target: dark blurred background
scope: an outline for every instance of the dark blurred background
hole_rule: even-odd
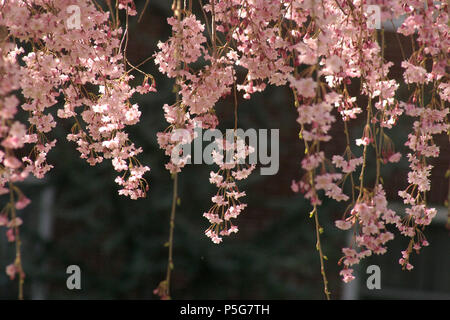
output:
[[[153,291],[166,274],[168,225],[172,194],[172,179],[163,166],[168,160],[156,143],[156,133],[167,128],[161,105],[174,102],[173,81],[165,78],[151,61],[142,68],[155,76],[158,92],[138,98],[142,113],[141,123],[129,129],[131,139],[145,150],[139,159],[152,168],[149,176],[150,190],[147,198],[134,201],[118,196],[114,170],[108,162],[92,168],[80,157],[73,144],[64,138],[72,124],[59,119],[60,125],[52,133],[58,140],[57,146],[50,154],[50,162],[56,166],[44,181],[30,180],[20,186],[32,200],[32,204],[20,213],[24,221],[22,228],[24,265],[26,273],[25,299],[157,299]],[[209,207],[216,188],[208,182],[210,167],[206,165],[188,165],[179,177],[179,194],[182,204],[177,207],[174,240],[174,267],[171,296],[176,299],[323,299],[324,295],[318,255],[315,249],[314,222],[309,218],[310,206],[301,195],[293,194],[290,188],[291,180],[301,178],[300,162],[304,154],[302,143],[298,138],[297,114],[289,90],[285,88],[268,88],[265,92],[254,95],[250,101],[239,98],[239,128],[280,129],[280,170],[275,176],[261,176],[258,169],[239,187],[247,192],[248,207],[238,219],[239,233],[225,239],[221,245],[215,245],[202,234],[209,224],[201,215]],[[340,249],[347,244],[347,234],[334,227],[334,220],[340,217],[344,209],[341,204],[325,199],[320,209],[320,218],[324,231],[322,242],[327,258],[326,267],[333,298],[357,299],[386,298],[450,298],[450,252],[449,231],[445,228],[447,211],[444,205],[448,192],[448,179],[444,177],[450,162],[450,151],[447,135],[436,139],[441,147],[441,157],[434,161],[432,188],[429,201],[438,207],[439,215],[426,231],[430,246],[412,260],[415,267],[411,272],[402,271],[398,262],[400,251],[407,247],[407,239],[399,236],[388,244],[389,252],[384,256],[371,257],[360,266],[358,280],[345,286],[338,277],[340,267],[336,264],[341,256]],[[171,15],[170,1],[152,0],[140,24],[136,23],[137,18],[132,18],[128,56],[135,65],[154,53],[158,40],[165,41],[171,34],[165,19]],[[393,207],[403,211],[402,205],[395,191],[406,187],[407,162],[404,156],[402,161],[383,168],[385,187]],[[399,78],[401,57],[398,43],[392,34],[387,33],[387,58],[396,63],[389,76]],[[216,106],[222,130],[233,127],[233,102],[226,98]],[[346,147],[339,120],[333,128],[334,140],[324,147],[328,156],[342,153]],[[380,265],[382,274],[381,290],[366,290],[366,266],[370,264]],[[411,127],[411,121],[403,120],[398,127],[387,132],[400,151],[405,152],[404,142]],[[73,264],[80,266],[82,274],[82,290],[66,289],[66,267]],[[17,297],[17,281],[10,281],[3,270],[0,274],[0,299],[13,299]],[[2,232],[0,236],[0,265],[2,269],[14,259],[14,247]],[[364,119],[351,121],[352,139],[360,138]],[[401,39],[408,51],[409,39]],[[136,1],[139,10],[145,1]],[[355,147],[354,153],[360,156],[361,150]],[[402,86],[399,95],[407,93]]]

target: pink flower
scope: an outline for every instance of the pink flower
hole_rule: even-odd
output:
[[[238,231],[238,227],[233,225],[234,226],[229,227],[231,228],[227,230],[229,231],[227,232],[232,233],[237,233]]]
[[[398,152],[393,154],[388,158],[388,161],[392,163],[399,162],[401,158],[401,153]]]
[[[13,228],[9,228],[6,233],[6,234],[8,241],[9,242],[13,242],[15,241],[15,237],[14,230]]]
[[[360,139],[356,139],[356,145],[359,146],[365,146],[369,145],[370,141],[371,140],[367,137],[364,137]]]
[[[299,186],[295,180],[292,180],[291,185],[291,189],[294,193],[298,193],[299,191]]]
[[[326,59],[326,68],[332,73],[336,73],[340,72],[344,65],[345,65],[343,61],[337,56],[335,55],[333,55]]]
[[[335,223],[336,227],[342,230],[347,230],[351,228],[352,227],[352,223],[349,221],[342,220],[339,220],[335,221]]]
[[[335,155],[332,159],[332,163],[338,168],[342,168],[343,173],[348,173],[353,172],[355,171],[357,166],[362,165],[363,161],[362,157],[351,159],[349,160],[351,161],[346,161],[342,156]]]
[[[10,220],[7,226],[9,227],[7,228],[11,228],[11,231],[14,227],[18,227],[23,224],[23,222],[21,218],[17,217],[14,219]]]
[[[6,273],[12,281],[13,280],[15,279],[15,276],[17,272],[17,270],[14,264],[11,264],[6,267]]]
[[[301,163],[303,169],[309,171],[314,169],[318,167],[323,161],[325,157],[323,152],[320,152],[316,154],[313,154],[304,158]]]
[[[343,277],[343,281],[346,283],[347,283],[355,279],[355,277],[353,275],[353,269],[347,268],[340,271],[340,275]]]
[[[404,73],[404,78],[406,83],[423,83],[427,81],[427,73],[425,69],[419,66],[416,66],[406,61],[402,61],[402,67],[406,69]]]
[[[317,83],[311,78],[309,78],[301,79],[297,80],[291,76],[288,78],[291,84],[291,87],[294,87],[297,91],[298,94],[304,97],[309,98],[314,97],[316,94]]]
[[[10,168],[13,169],[18,169],[22,164],[16,157],[10,156],[5,158],[4,163],[5,166]]]

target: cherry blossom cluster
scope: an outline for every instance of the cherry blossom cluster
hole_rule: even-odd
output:
[[[143,151],[134,145],[123,130],[126,126],[135,124],[139,121],[140,113],[136,104],[131,104],[130,99],[136,90],[127,83],[134,77],[126,72],[120,48],[121,29],[111,29],[109,25],[109,13],[100,11],[89,1],[34,1],[34,6],[29,7],[25,1],[7,1],[3,6],[0,23],[8,29],[9,36],[32,44],[35,49],[22,57],[25,66],[21,67],[20,88],[26,102],[20,107],[30,113],[29,121],[32,132],[36,132],[35,139],[34,158],[26,157],[22,159],[25,170],[40,178],[51,168],[45,161],[46,155],[56,142],[47,140],[46,136],[57,124],[52,115],[46,111],[57,103],[59,97],[64,97],[64,106],[56,112],[59,118],[73,118],[74,125],[68,139],[75,142],[80,153],[92,166],[106,159],[111,159],[115,170],[126,173],[115,180],[122,188],[119,193],[135,198],[144,196],[147,187],[142,176],[150,168],[140,165],[135,156]],[[80,8],[80,29],[70,29],[65,25],[71,15],[66,10],[67,6],[75,4]],[[137,90],[144,93],[151,91],[152,87],[141,87]]]
[[[193,14],[189,13],[184,16],[175,16],[168,19],[168,24],[172,26],[172,36],[165,42],[158,43],[159,50],[155,55],[155,63],[159,66],[159,70],[171,78],[175,78],[179,100],[171,106],[165,104],[163,108],[169,127],[164,131],[157,134],[159,146],[165,150],[165,154],[171,157],[166,167],[172,174],[180,172],[189,160],[189,156],[182,156],[182,150],[175,149],[178,145],[192,142],[196,137],[195,128],[208,129],[214,129],[219,124],[213,108],[219,99],[230,94],[235,82],[235,68],[236,53],[233,49],[221,52],[215,49],[209,51],[204,34],[205,27]],[[217,172],[212,174],[211,183],[215,183],[219,189],[217,195],[212,199],[214,204],[210,211],[204,215],[212,224],[205,234],[216,243],[222,241],[222,236],[238,231],[237,227],[231,223],[231,218],[236,218],[246,205],[240,203],[239,198],[246,194],[238,191],[235,180],[246,179],[255,166],[242,167],[241,161],[247,157],[237,152],[230,164],[219,157],[221,153],[214,153],[213,160],[221,169]],[[229,147],[230,142],[222,141],[215,141],[220,144],[226,144],[225,150],[230,151]],[[200,60],[204,60],[205,64],[201,69],[197,66]],[[173,161],[173,152],[178,156],[177,161]]]
[[[127,71],[126,58],[122,54],[124,36],[116,17],[111,24],[111,15],[87,0],[35,0],[31,1],[15,0],[0,1],[0,75],[0,127],[1,148],[0,153],[0,190],[2,194],[10,193],[16,209],[22,209],[30,202],[14,184],[25,179],[31,174],[40,179],[54,166],[47,162],[47,155],[56,144],[56,140],[49,138],[57,123],[53,115],[73,120],[73,127],[67,138],[75,143],[81,155],[91,166],[110,158],[114,169],[121,174],[115,180],[121,188],[118,192],[133,199],[145,196],[148,186],[143,176],[150,168],[140,164],[136,157],[142,150],[133,144],[125,131],[126,126],[137,124],[141,113],[138,106],[129,101],[136,92],[143,94],[155,90],[149,85],[147,75],[141,87],[133,88],[128,83],[134,77]],[[7,226],[8,239],[13,242],[18,233],[19,217],[16,222],[8,220],[8,211],[12,217],[10,202],[0,216],[2,221],[0,225]],[[117,9],[125,9],[129,14],[133,14],[134,2],[121,0]],[[11,278],[21,269],[17,261],[6,269]],[[20,111],[28,116],[26,123],[18,120]],[[75,6],[78,10],[68,10]],[[78,25],[70,23],[73,19]]]
[[[168,18],[168,22],[172,27],[173,35],[165,42],[158,43],[159,50],[155,55],[155,63],[159,66],[159,70],[171,78],[177,78],[178,93],[181,97],[179,101],[173,105],[164,105],[165,118],[170,125],[165,131],[157,134],[160,147],[165,150],[166,155],[170,156],[175,146],[181,143],[190,143],[195,137],[194,128],[213,129],[217,126],[218,120],[214,112],[214,105],[221,97],[229,94],[234,80],[233,70],[228,66],[225,58],[219,59],[210,56],[205,45],[206,39],[203,34],[204,25],[191,14],[181,19],[174,17]],[[171,160],[166,164],[166,168],[172,173],[180,172],[188,160],[184,158],[176,163]],[[200,70],[195,70],[193,65],[201,58],[211,63]],[[182,129],[188,131],[188,135],[178,135],[173,131],[177,129]]]
[[[385,254],[387,242],[395,236],[385,228],[390,223],[411,240],[398,262],[406,269],[412,270],[410,255],[428,244],[423,231],[437,213],[426,203],[426,193],[431,190],[431,166],[426,160],[438,157],[440,149],[435,143],[435,137],[448,131],[450,87],[446,70],[450,45],[447,3],[443,1],[397,0],[204,0],[199,17],[192,12],[192,0],[174,0],[174,15],[167,20],[173,34],[164,42],[160,42],[153,58],[162,73],[175,80],[176,102],[162,105],[168,128],[156,135],[159,145],[171,159],[165,166],[175,177],[190,160],[178,146],[193,142],[199,129],[215,129],[219,124],[215,109],[218,101],[227,97],[234,98],[236,131],[239,98],[249,99],[269,85],[290,87],[298,116],[299,138],[304,144],[305,155],[301,161],[302,176],[291,184],[292,191],[302,193],[312,206],[325,293],[329,298],[320,238],[323,229],[320,225],[319,210],[325,196],[348,206],[336,224],[339,229],[354,231],[351,243],[343,251],[341,275],[346,282],[353,280],[353,266],[371,254]],[[120,187],[119,193],[135,199],[145,196],[148,186],[144,176],[150,169],[136,158],[143,150],[133,144],[125,130],[127,126],[138,123],[141,113],[138,105],[131,102],[134,95],[156,91],[145,71],[142,84],[134,89],[129,82],[134,79],[124,49],[128,40],[128,30],[121,29],[118,10],[127,16],[138,14],[133,0],[105,1],[111,12],[104,11],[91,0],[0,0],[0,194],[9,194],[10,200],[0,214],[0,226],[6,227],[8,240],[19,242],[18,227],[22,222],[14,210],[24,208],[31,201],[14,185],[31,175],[41,179],[52,167],[46,156],[56,144],[50,133],[58,125],[54,115],[74,122],[68,137],[89,164],[94,165],[108,158],[119,175],[115,180]],[[209,181],[219,189],[212,199],[213,205],[204,215],[211,225],[205,233],[215,244],[239,229],[232,222],[247,205],[239,201],[246,193],[239,191],[236,181],[247,178],[256,166],[246,164],[245,160],[253,150],[237,137],[232,141],[217,139],[218,147],[211,155],[220,170],[211,172]],[[416,118],[405,145],[411,150],[406,156],[410,166],[406,188],[397,194],[408,207],[404,213],[389,209],[381,174],[381,166],[400,161],[402,154],[396,151],[389,132],[405,116]],[[393,19],[403,19],[395,33],[411,38],[412,53],[402,58],[403,79],[391,79],[390,71],[394,64],[385,58],[385,30],[374,30],[370,22],[369,4],[380,7],[380,26],[389,25]],[[344,150],[332,155],[327,150],[327,144],[333,141],[332,126],[338,122],[342,123],[347,144]],[[23,279],[23,270],[17,260],[6,269],[12,279],[17,273]],[[354,137],[349,128],[358,118],[365,121],[362,131]],[[375,179],[367,175],[368,165],[376,169]],[[409,100],[400,102],[401,91],[408,91]],[[27,114],[26,122],[20,120],[19,113]],[[80,27],[72,27],[74,17]],[[80,11],[66,10],[75,5]]]
[[[247,76],[242,84],[238,84],[237,89],[244,91],[244,98],[250,99],[252,93],[263,91],[266,87],[265,79],[269,84],[278,85],[285,85],[287,77],[293,68],[289,65],[285,49],[289,44],[279,33],[281,19],[286,12],[285,7],[293,1],[247,1],[235,0],[213,1],[205,5],[205,12],[212,13],[212,2],[214,1],[214,18],[218,36],[222,36],[228,42],[223,46],[227,56],[235,66],[246,68]]]
[[[352,203],[346,211],[345,219],[336,221],[340,229],[354,229],[353,248],[344,248],[344,269],[341,274],[346,282],[353,279],[351,266],[372,253],[382,254],[386,251],[384,244],[393,238],[393,234],[384,230],[385,223],[392,223],[405,235],[417,238],[403,253],[399,262],[409,270],[413,268],[408,259],[411,249],[419,250],[422,244],[428,244],[418,226],[428,225],[436,212],[435,208],[426,209],[424,192],[416,198],[419,202],[418,207],[406,210],[406,222],[391,210],[387,209],[383,188],[380,183],[379,166],[391,162],[398,162],[402,156],[395,149],[385,130],[393,127],[404,112],[409,115],[408,104],[396,100],[395,93],[400,84],[386,76],[393,63],[384,61],[382,49],[374,36],[376,32],[365,27],[367,18],[358,7],[365,4],[359,2],[335,1],[335,5],[324,5],[312,18],[320,27],[320,32],[310,50],[315,58],[301,62],[312,65],[317,62],[324,67],[319,72],[323,77],[311,82],[308,72],[303,72],[302,77],[294,77],[290,82],[299,103],[300,136],[306,143],[306,154],[301,166],[308,172],[300,182],[293,181],[292,189],[297,192],[302,190],[313,205],[318,205],[317,190],[324,189],[327,196],[338,200],[347,200],[345,195],[339,197],[339,190],[333,184],[335,180],[344,183],[350,176],[352,187]],[[414,123],[415,133],[410,136],[406,145],[415,144],[419,140],[421,157],[408,155],[412,170],[408,178],[410,186],[407,190],[417,193],[416,183],[422,185],[422,192],[429,191],[431,165],[425,165],[423,157],[438,156],[439,148],[432,143],[432,135],[448,131],[447,118],[448,108],[443,108],[448,92],[444,68],[448,51],[448,28],[443,21],[448,21],[445,4],[415,2],[392,1],[392,6],[381,2],[382,20],[396,18],[402,15],[410,15],[397,31],[408,36],[418,30],[420,49],[412,54],[410,60],[401,62],[405,69],[404,78],[406,84],[432,84],[441,99],[434,98],[434,105],[423,106],[422,111],[427,114],[425,121]],[[340,102],[336,105],[344,123],[354,119],[364,110],[355,105],[356,96],[350,97],[347,88],[351,78],[361,78],[361,94],[368,96],[367,122],[361,137],[355,140],[355,145],[363,148],[363,157],[354,157],[348,145],[343,156],[339,155],[332,156],[332,163],[345,174],[323,173],[330,169],[325,156],[316,146],[321,139],[320,135],[311,136],[307,126],[310,121],[315,124],[314,113],[303,106],[305,101],[326,118],[328,114],[317,107],[317,95],[326,89],[335,91],[340,94]],[[364,184],[364,169],[368,161],[366,155],[369,147],[373,147],[377,155],[377,177],[373,189]],[[352,173],[362,164],[358,191],[356,187]],[[315,130],[328,129],[327,122],[312,126]],[[432,72],[427,72],[425,66],[427,59],[432,62]],[[319,172],[314,185],[312,178],[315,170]],[[413,106],[420,102],[417,90]],[[399,194],[403,197],[408,192],[404,191]],[[411,29],[412,20],[417,25]],[[427,131],[428,127],[433,127],[433,132]],[[303,39],[311,40],[306,34]],[[328,89],[321,80],[325,79]],[[422,25],[423,20],[430,23]],[[416,225],[414,216],[418,221]]]
[[[399,231],[410,239],[408,247],[403,251],[399,263],[409,271],[413,268],[410,258],[412,252],[419,252],[422,247],[429,244],[424,234],[425,228],[437,214],[436,209],[427,206],[426,194],[431,188],[430,180],[432,165],[427,163],[427,158],[435,158],[439,156],[440,149],[434,142],[434,136],[449,131],[448,116],[449,112],[448,103],[450,101],[448,75],[447,70],[449,49],[448,4],[428,1],[426,6],[419,2],[409,3],[408,9],[409,13],[398,31],[407,37],[417,33],[417,41],[419,48],[412,54],[410,58],[402,62],[402,66],[405,70],[403,75],[405,83],[413,87],[413,93],[409,101],[399,103],[407,115],[417,119],[413,124],[413,132],[408,135],[408,141],[404,144],[412,151],[406,155],[411,166],[408,175],[408,186],[405,190],[399,191],[399,195],[405,204],[410,206],[406,211],[402,224],[398,226]],[[431,101],[427,102],[422,98],[428,86],[432,96]],[[431,64],[431,68],[426,66]]]
[[[236,180],[242,180],[247,178],[255,168],[254,164],[250,165],[245,163],[246,158],[255,150],[251,147],[247,146],[241,138],[237,137],[233,141],[221,140],[217,139],[217,149],[212,150],[212,156],[214,163],[218,165],[219,169],[217,172],[211,171],[209,182],[217,186],[218,190],[215,196],[212,197],[213,206],[206,212],[202,215],[208,220],[211,225],[204,233],[215,243],[218,244],[222,241],[222,236],[227,236],[238,231],[238,227],[232,223],[232,219],[236,219],[242,211],[247,205],[238,200],[247,194],[244,192],[240,192],[236,184]]]
[[[211,19],[203,24],[188,9],[184,18],[178,16],[168,19],[174,34],[166,43],[160,43],[155,59],[162,72],[177,80],[180,97],[179,103],[171,107],[165,106],[167,120],[175,127],[194,127],[189,123],[197,116],[214,112],[214,105],[221,97],[229,94],[234,83],[245,99],[250,99],[253,93],[263,91],[267,85],[286,85],[291,88],[298,113],[297,121],[300,126],[299,138],[305,143],[305,154],[300,166],[306,171],[301,179],[292,181],[292,191],[303,193],[314,208],[313,213],[318,214],[316,208],[322,203],[321,194],[338,201],[350,201],[342,219],[336,222],[340,229],[353,228],[355,234],[351,247],[344,249],[344,268],[342,272],[345,282],[352,279],[351,266],[370,254],[383,254],[386,250],[386,242],[393,238],[393,234],[386,231],[385,224],[394,224],[403,234],[417,238],[410,247],[418,250],[421,244],[427,243],[417,227],[428,224],[435,213],[435,209],[425,207],[425,194],[430,188],[430,165],[425,164],[425,157],[438,157],[439,149],[433,142],[433,136],[448,130],[448,108],[443,107],[449,100],[450,87],[445,70],[449,48],[448,5],[443,2],[393,0],[387,1],[339,0],[307,1],[209,0],[203,7],[205,16],[209,15]],[[400,193],[414,208],[406,210],[407,222],[401,219],[402,214],[389,210],[380,171],[381,166],[400,161],[402,156],[396,149],[388,133],[405,113],[419,118],[406,145],[414,151],[407,156],[411,169],[408,179],[411,187]],[[397,32],[407,37],[417,33],[417,49],[401,63],[405,85],[416,88],[411,101],[398,101],[397,90],[402,83],[388,76],[393,63],[384,58],[384,32],[370,27],[368,5],[379,5],[381,25],[389,25],[391,20],[403,17],[403,22]],[[221,242],[220,233],[231,228],[227,226],[217,232],[213,232],[223,224],[227,206],[226,192],[229,174],[225,170],[211,174],[211,181],[219,187],[219,192],[213,199],[214,207],[205,214],[213,226],[206,232],[216,242]],[[347,148],[340,154],[327,154],[325,144],[333,139],[330,131],[336,120],[344,123]],[[351,137],[348,128],[352,121],[364,116],[366,123],[360,137]],[[159,135],[160,144],[169,154],[174,143],[167,132]],[[366,174],[368,164],[376,167],[376,181],[368,181]],[[426,105],[422,98],[424,91],[432,93],[432,102]],[[238,83],[235,75],[238,69],[246,74],[242,82]],[[355,93],[350,90],[350,85],[360,82],[360,91]],[[371,150],[377,155],[373,162],[367,155]],[[403,257],[401,263],[411,269],[407,258]],[[359,147],[360,155],[353,154],[354,147]]]
[[[414,132],[408,136],[408,141],[405,143],[411,151],[407,156],[410,163],[410,171],[408,174],[408,186],[405,190],[399,191],[399,196],[403,198],[403,202],[411,207],[406,209],[406,216],[403,223],[398,226],[399,231],[404,235],[411,238],[408,248],[402,252],[402,257],[398,262],[410,271],[413,267],[409,260],[411,252],[414,250],[418,253],[422,246],[427,246],[428,242],[423,233],[425,226],[429,225],[437,213],[436,209],[428,207],[426,201],[426,193],[431,187],[430,183],[431,169],[434,167],[426,162],[427,158],[439,156],[439,147],[433,142],[433,135],[449,131],[450,125],[445,120],[449,112],[449,108],[441,109],[443,110],[417,107],[411,104],[405,104],[406,114],[420,119],[414,122]]]
[[[359,202],[357,202],[344,219],[335,221],[336,225],[339,229],[346,230],[353,228],[354,232],[354,242],[355,248],[350,247],[341,249],[345,256],[341,260],[345,266],[341,273],[344,282],[348,282],[354,279],[351,266],[360,262],[360,260],[373,254],[383,254],[387,251],[385,245],[390,240],[394,238],[394,234],[386,230],[385,224],[394,224],[398,226],[401,224],[401,219],[394,211],[388,208],[385,193],[381,184],[374,189],[373,193],[365,194]]]
[[[31,144],[36,142],[37,138],[36,134],[28,134],[26,125],[15,119],[18,110],[19,100],[15,93],[20,87],[20,83],[21,69],[17,62],[17,56],[23,52],[11,43],[4,43],[5,39],[0,39],[0,139],[1,143],[0,156],[0,195],[9,194],[9,201],[5,207],[0,211],[0,227],[6,227],[6,235],[9,242],[15,242],[18,237],[19,227],[22,223],[21,218],[16,215],[16,211],[24,208],[31,202],[13,183],[22,181],[28,176],[29,171],[23,170],[22,163],[17,157],[15,153],[17,150],[23,148],[25,144]],[[15,261],[6,267],[6,274],[13,280],[19,273],[21,280],[24,276],[20,260],[16,257]]]
[[[179,103],[171,106],[165,104],[163,107],[166,120],[171,125],[162,132],[157,132],[157,140],[160,148],[165,150],[165,154],[171,158],[165,166],[172,174],[180,172],[183,167],[187,164],[190,159],[190,155],[183,155],[182,149],[178,147],[181,145],[192,143],[193,139],[197,138],[198,132],[194,129],[215,129],[218,123],[218,120],[214,113],[210,112],[191,118],[190,114],[185,106],[181,106]]]

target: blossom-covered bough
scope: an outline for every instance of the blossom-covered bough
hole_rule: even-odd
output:
[[[153,58],[162,73],[175,80],[176,100],[162,106],[169,127],[157,135],[158,143],[168,156],[172,156],[177,145],[191,142],[196,136],[196,129],[212,129],[219,124],[214,105],[222,98],[232,94],[235,104],[235,131],[237,127],[239,96],[247,100],[270,85],[290,87],[298,114],[299,136],[306,152],[300,163],[304,174],[292,181],[291,188],[310,201],[326,297],[330,298],[321,241],[320,207],[324,196],[347,204],[341,218],[335,222],[337,228],[354,232],[350,246],[342,249],[342,276],[345,283],[353,279],[353,266],[372,254],[385,254],[387,242],[395,237],[386,227],[390,223],[411,241],[398,260],[404,269],[412,269],[411,254],[428,245],[424,230],[436,214],[436,209],[428,207],[425,194],[430,190],[431,165],[426,161],[439,156],[439,148],[434,142],[434,136],[449,132],[448,120],[450,93],[447,71],[449,48],[448,5],[445,1],[363,0],[214,0],[196,2],[173,0],[173,17],[167,19],[173,34],[167,41],[159,43]],[[49,132],[58,124],[45,110],[64,98],[64,107],[58,111],[58,117],[74,119],[74,125],[68,139],[75,142],[83,158],[92,165],[110,158],[116,171],[124,173],[115,180],[121,187],[119,192],[134,199],[145,196],[148,186],[143,176],[150,168],[140,164],[136,157],[142,151],[129,140],[124,127],[138,123],[140,111],[130,100],[134,92],[144,94],[155,90],[150,76],[129,63],[126,57],[129,15],[137,14],[133,0],[105,1],[110,11],[103,11],[95,1],[0,0],[0,44],[1,192],[11,197],[0,216],[0,226],[6,226],[9,241],[16,241],[17,253],[15,262],[6,268],[12,279],[18,272],[22,284],[24,275],[20,261],[19,219],[16,212],[30,202],[14,184],[33,174],[40,179],[53,165],[46,163],[46,156],[56,142],[47,138]],[[239,190],[237,181],[248,177],[255,167],[244,162],[253,150],[235,136],[234,141],[219,141],[220,148],[233,151],[232,161],[225,162],[217,152],[211,155],[219,169],[210,173],[210,182],[219,189],[212,199],[213,205],[202,214],[211,224],[204,233],[215,243],[223,242],[223,237],[239,231],[234,221],[247,205],[241,201],[246,193]],[[410,164],[407,188],[397,193],[408,207],[404,213],[389,209],[380,168],[401,159],[388,134],[401,117],[412,117],[416,120],[405,144],[411,150],[406,156]],[[402,50],[403,84],[388,76],[393,63],[385,58],[385,26],[400,18],[402,22],[395,32],[411,38],[413,45],[410,57]],[[176,180],[189,158],[171,158],[166,165],[175,182],[170,222],[168,275],[154,291],[163,298],[170,298],[174,218],[178,199]],[[343,123],[346,147],[340,154],[330,154],[325,145],[333,139],[329,131],[336,122]],[[71,18],[66,7],[76,4],[80,9],[80,28],[68,28],[66,21]],[[365,120],[364,128],[359,137],[351,137],[349,128],[357,117]],[[135,89],[130,86],[131,70],[144,77],[143,84]],[[15,118],[19,107],[29,113],[28,123],[22,123]],[[409,98],[401,102],[396,92],[400,85],[407,87]],[[123,32],[118,17],[120,8],[125,11],[126,23]],[[367,166],[376,167],[376,176],[368,180]],[[20,149],[31,149],[29,156],[18,157]],[[246,73],[244,81],[238,82],[237,71]],[[360,156],[353,155],[354,146],[361,148]],[[181,128],[189,135],[173,134]],[[380,29],[374,28],[373,19],[378,19]],[[375,5],[379,11],[367,10]],[[355,93],[355,83],[360,89]]]
[[[127,37],[120,25],[116,11],[123,9],[133,15],[133,9],[124,0],[117,4],[114,13],[105,12],[93,2],[85,0],[72,1],[66,0],[51,1],[47,0],[26,1],[18,0],[1,0],[0,5],[0,26],[2,33],[0,52],[0,138],[1,142],[0,159],[0,193],[10,195],[8,204],[3,208],[0,217],[0,225],[7,228],[8,241],[16,241],[17,254],[14,262],[5,269],[12,280],[19,273],[20,281],[19,295],[21,299],[24,274],[21,263],[19,227],[22,221],[16,214],[16,209],[23,209],[30,201],[17,187],[16,183],[24,180],[31,174],[40,179],[53,167],[45,158],[57,141],[49,138],[49,134],[57,124],[56,119],[47,111],[63,99],[63,107],[56,111],[59,118],[73,118],[73,126],[66,139],[75,143],[81,156],[93,165],[110,158],[115,170],[121,174],[115,180],[121,188],[119,193],[135,199],[145,196],[148,187],[143,175],[150,169],[140,164],[136,156],[143,151],[133,144],[124,130],[126,126],[136,124],[141,114],[136,104],[131,104],[130,99],[135,92],[144,93],[154,90],[148,82],[149,75],[144,75],[143,85],[133,89],[128,83],[133,77],[127,69],[127,62],[123,47]],[[19,108],[28,113],[28,122],[22,123],[16,117]],[[68,10],[71,6],[77,7],[74,13]]]

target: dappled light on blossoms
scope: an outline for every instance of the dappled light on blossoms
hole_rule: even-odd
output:
[[[322,220],[329,218],[319,214],[325,196],[345,206],[335,226],[353,233],[351,244],[342,249],[341,274],[344,282],[354,280],[353,269],[364,257],[385,254],[396,232],[410,239],[408,247],[398,255],[402,269],[412,270],[412,254],[428,244],[425,230],[437,212],[427,204],[426,193],[430,191],[431,159],[439,157],[440,149],[434,138],[450,131],[448,122],[450,91],[447,72],[449,48],[448,4],[444,1],[368,0],[218,0],[188,1],[174,0],[172,6],[173,15],[166,20],[172,36],[160,41],[151,55],[160,72],[174,81],[175,101],[166,101],[162,107],[167,124],[155,138],[169,159],[165,166],[174,179],[174,192],[170,223],[169,254],[167,277],[154,292],[163,298],[170,299],[170,274],[172,270],[173,223],[178,202],[177,177],[191,160],[179,146],[193,142],[200,130],[214,129],[221,124],[216,112],[217,102],[228,97],[234,101],[234,119],[236,132],[239,102],[265,90],[269,86],[283,86],[291,92],[299,131],[291,133],[299,138],[306,152],[299,162],[299,174],[293,174],[291,189],[308,200],[312,208],[309,214],[314,221],[325,296],[331,298],[325,268],[326,256],[321,246]],[[124,55],[129,33],[118,20],[119,12],[126,17],[126,23],[138,13],[133,0],[105,1],[105,12],[90,1],[0,0],[0,97],[1,141],[0,194],[10,194],[10,202],[0,215],[0,226],[6,226],[9,241],[15,241],[21,221],[14,211],[28,205],[29,200],[14,184],[32,175],[41,178],[56,164],[47,163],[46,156],[56,144],[50,133],[59,124],[48,109],[58,107],[57,116],[73,120],[73,127],[67,137],[89,164],[94,165],[108,158],[119,175],[115,180],[120,187],[119,193],[134,199],[145,197],[148,187],[144,176],[150,169],[136,158],[143,150],[131,142],[125,128],[138,122],[142,111],[131,100],[136,93],[145,94],[156,90],[151,76],[141,72],[142,84],[135,88],[130,85],[135,70]],[[252,145],[235,137],[234,141],[216,140],[220,146],[210,154],[216,167],[210,174],[210,182],[217,187],[210,209],[202,214],[210,224],[205,233],[216,245],[223,241],[223,237],[239,231],[234,221],[246,209],[242,199],[251,190],[240,191],[238,183],[248,177],[256,165],[244,162],[254,150]],[[389,206],[381,168],[403,159],[409,160],[408,188],[396,192],[407,208],[404,212],[394,212]],[[392,77],[393,62],[386,58],[385,26],[391,26],[396,36],[411,38],[411,53],[402,49],[402,79]],[[412,127],[405,145],[409,151],[402,155],[391,139],[392,131],[402,117],[412,120]],[[326,147],[336,139],[333,134],[343,135],[347,147],[334,154]],[[20,260],[7,267],[9,277],[23,273]],[[20,108],[28,113],[27,122],[21,122],[16,116]],[[356,137],[349,128],[360,120],[363,124]],[[334,134],[332,129],[340,123],[345,130]],[[232,157],[226,161],[223,151],[231,151]],[[79,25],[72,15],[79,9]],[[381,14],[368,10],[370,6],[376,6]],[[369,166],[374,168],[375,176],[367,174]],[[78,9],[73,11],[66,9],[74,4]]]
[[[65,100],[63,107],[57,111],[58,117],[73,119],[74,124],[67,138],[75,143],[82,157],[92,165],[101,162],[105,159],[111,159],[114,169],[124,175],[115,180],[122,188],[119,192],[135,199],[144,196],[147,186],[142,177],[149,168],[141,165],[135,157],[143,151],[133,144],[124,130],[126,126],[136,124],[141,114],[136,104],[131,104],[130,99],[137,89],[131,87],[128,83],[133,77],[126,69],[120,47],[123,32],[121,28],[111,28],[109,23],[110,13],[100,11],[89,1],[35,1],[33,6],[28,6],[25,1],[7,1],[3,4],[0,24],[9,30],[5,55],[9,55],[10,59],[21,59],[24,63],[14,77],[17,84],[10,89],[19,89],[26,102],[19,107],[29,112],[29,129],[26,135],[24,128],[15,122],[10,123],[13,130],[3,143],[6,149],[16,149],[22,147],[25,142],[35,144],[31,157],[17,159],[12,155],[6,158],[6,166],[16,170],[22,168],[23,178],[30,173],[41,179],[51,167],[46,161],[46,155],[56,143],[46,137],[57,124],[56,119],[45,110],[55,105],[60,97]],[[66,7],[77,4],[80,11],[80,28],[67,28],[67,22],[70,17]],[[8,110],[7,117],[12,118],[18,106],[18,101],[14,95],[5,97]],[[9,42],[12,38],[24,43],[33,45],[33,50],[27,54],[17,43]]]

